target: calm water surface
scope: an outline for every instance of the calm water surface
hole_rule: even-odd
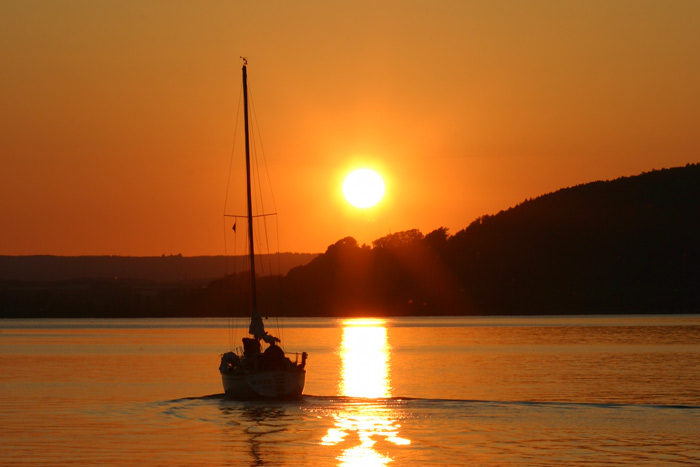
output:
[[[218,367],[220,354],[239,343],[247,324],[212,319],[190,320],[0,320],[0,465],[220,465],[263,466],[516,465],[700,465],[700,315],[654,317],[407,318],[379,320],[288,319],[278,332],[273,321],[266,323],[271,332],[281,334],[286,351],[308,351],[306,397],[293,403],[243,403],[223,399]]]

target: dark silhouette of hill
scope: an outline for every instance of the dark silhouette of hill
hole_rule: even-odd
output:
[[[115,278],[145,280],[162,282],[185,281],[200,281],[208,282],[222,277],[226,271],[240,271],[248,268],[248,256],[225,257],[221,256],[203,256],[185,257],[181,255],[174,255],[154,257],[102,256],[77,256],[73,257],[63,256],[36,255],[34,256],[0,256],[0,280],[41,281],[60,281],[80,279],[111,279]],[[277,255],[262,255],[257,259],[262,263],[273,263],[277,274],[286,274],[291,268],[308,263],[317,254],[281,253]],[[258,270],[265,272],[270,269],[258,266]]]
[[[343,238],[306,264],[290,269],[286,276],[261,277],[258,284],[261,314],[284,316],[429,315],[631,313],[700,312],[700,164],[655,171],[611,181],[583,184],[531,199],[495,215],[482,216],[451,236],[446,228],[439,228],[425,235],[416,229],[394,233],[373,241],[372,246],[358,244],[352,237]],[[0,282],[0,316],[224,316],[249,314],[248,274],[240,273],[205,284],[165,284],[147,280],[95,279],[88,281],[38,282]]]
[[[184,257],[179,255],[156,257],[85,256],[79,257],[41,256],[0,256],[0,318],[61,317],[141,317],[223,315],[230,310],[233,297],[229,290],[222,301],[216,302],[216,310],[198,308],[213,300],[204,298],[210,294],[206,285],[223,276],[225,271],[244,271],[249,268],[247,256],[226,257],[218,256]],[[257,269],[264,274],[276,269],[282,275],[293,267],[306,263],[318,255],[312,254],[282,253],[278,255],[259,255]]]
[[[450,239],[450,263],[464,290],[463,297],[473,309],[494,313],[546,311],[550,313],[589,312],[653,312],[698,310],[700,306],[700,258],[698,244],[700,229],[700,165],[689,165],[685,167],[657,171],[607,182],[596,182],[562,190],[529,201],[494,216],[482,217]]]
[[[377,310],[390,314],[531,314],[684,312],[700,310],[700,166],[695,164],[680,168],[661,170],[605,182],[596,182],[565,189],[530,200],[492,216],[482,216],[451,237],[443,227],[424,236],[417,230],[395,233],[374,241],[372,248],[361,246],[352,238],[342,239],[307,265],[292,269],[285,280],[286,294],[291,298],[292,314],[372,314]]]

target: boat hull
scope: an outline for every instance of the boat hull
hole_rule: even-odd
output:
[[[241,400],[263,399],[280,400],[299,399],[302,394],[305,382],[305,371],[270,370],[250,373],[232,373],[226,372],[222,373],[222,380],[226,398]]]

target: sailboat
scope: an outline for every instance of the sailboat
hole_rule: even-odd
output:
[[[248,246],[252,300],[251,318],[249,328],[250,337],[244,337],[242,351],[228,351],[221,356],[220,371],[226,398],[239,400],[260,399],[270,399],[279,400],[300,398],[305,384],[307,354],[303,351],[300,362],[297,356],[293,362],[278,344],[280,339],[266,332],[262,318],[258,311],[257,300],[253,227],[253,217],[251,194],[251,176],[247,73],[247,62],[244,57],[242,71],[244,110],[245,148],[247,192]],[[261,341],[267,346],[263,352]]]

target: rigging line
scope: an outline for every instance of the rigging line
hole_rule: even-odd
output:
[[[268,166],[259,124],[257,118],[254,100],[249,86],[249,95],[250,107],[254,123],[255,123],[253,127],[258,137],[257,141],[259,142],[264,167],[268,185],[270,188],[270,195],[273,206],[273,211],[277,212],[276,202],[274,194],[274,190],[272,190],[272,183],[269,168]],[[277,273],[281,275],[281,266],[279,234],[280,221],[277,217],[277,233],[275,237],[276,241],[277,255],[276,254],[277,264]],[[270,251],[269,242],[269,237],[267,229],[267,223],[264,219],[264,225],[266,237],[268,255]],[[258,169],[257,174],[258,182],[259,186],[263,186],[260,180],[260,174]],[[269,257],[269,268],[271,274],[272,272],[272,259]],[[279,300],[281,297],[281,287],[279,287],[278,296]],[[256,162],[257,160],[257,152],[256,154]]]
[[[277,253],[276,257],[277,261],[277,270],[278,274],[277,285],[277,303],[280,304],[282,303],[283,294],[282,281],[281,255],[280,244],[279,237],[280,239],[280,226],[281,224],[278,217],[276,217],[277,224],[276,227],[277,234],[276,237],[276,249]],[[279,316],[279,312],[276,314]]]
[[[226,216],[231,180],[231,176],[236,145],[236,138],[241,106],[243,87],[242,89],[242,83],[239,92],[239,97],[234,127],[233,139],[231,149],[228,174],[225,195],[223,212],[225,218]],[[224,218],[223,228],[224,232],[224,252],[225,274],[228,275],[227,241],[227,235],[226,222]]]
[[[257,116],[254,97],[250,86],[248,87],[249,115],[251,117],[252,125],[250,135],[252,143],[252,157],[255,163],[253,164],[254,172],[254,177],[257,183],[255,185],[255,198],[259,201],[260,211],[265,213],[265,199],[263,195],[263,187],[261,170],[260,166],[262,162],[267,180],[267,185],[269,194],[275,211],[276,211],[276,202],[272,188],[270,173],[265,154],[261,133],[260,126]],[[262,226],[258,221],[257,225],[261,225],[262,229],[255,229],[255,242],[259,251],[264,251],[268,254],[264,257],[259,257],[259,263],[261,275],[273,276],[273,258],[271,258],[270,239],[269,225],[265,216],[260,216],[262,219]],[[279,300],[274,300],[269,293],[264,295],[270,302],[279,304]],[[273,292],[269,287],[273,281],[270,280],[263,282],[268,285],[268,292]],[[281,271],[279,254],[277,254],[278,273]],[[279,248],[279,235],[276,236],[278,250]]]
[[[230,279],[231,281],[231,286],[233,301],[235,305],[238,288],[238,279],[237,275],[238,269],[236,258],[238,249],[238,235],[236,231],[234,231],[234,241],[233,264],[233,274]],[[230,350],[235,351],[235,343],[237,339],[237,318],[234,316],[235,312],[229,315],[229,344]]]
[[[256,290],[256,296],[253,298],[253,288],[252,281],[256,279],[260,274],[260,268],[257,268],[259,264],[259,259],[255,264],[256,266],[256,278],[251,278],[245,282],[242,281],[246,290],[244,306],[248,307],[248,317],[253,310],[253,305],[254,301],[259,299],[262,296],[260,288]],[[249,235],[250,231],[246,228],[245,241],[245,245],[242,249],[246,255],[245,259],[249,259],[248,255],[251,242],[255,242],[255,229],[253,232],[253,236],[252,241]],[[244,268],[245,268],[246,263],[248,268],[252,267],[251,263],[243,262]],[[253,260],[254,261],[260,257],[257,253],[256,256]]]
[[[256,162],[255,167],[256,168],[255,175],[257,181],[258,191],[258,195],[262,212],[265,212],[263,201],[262,190],[263,185],[261,181],[260,159],[258,156],[258,145],[261,147],[259,152],[262,158],[262,164],[267,175],[267,184],[273,204],[273,210],[277,211],[274,199],[274,194],[268,168],[263,145],[259,122],[257,116],[254,99],[251,91],[249,88],[249,98],[251,118],[253,122],[251,138],[255,141],[254,147],[255,151],[254,157]]]
[[[258,134],[258,139],[260,146],[262,155],[263,163],[268,181],[268,186],[272,187],[271,179],[266,159],[263,142],[260,130],[260,126],[257,123],[257,116],[255,112],[255,108],[252,99],[252,95],[249,91],[249,95],[251,98],[251,108],[254,119],[256,123],[255,128]],[[273,208],[275,211],[277,210],[274,195],[274,191],[270,190],[271,199],[273,204]]]
[[[264,241],[265,250],[266,254],[265,259],[261,258],[261,262],[265,263],[263,267],[269,277],[273,274],[272,263],[272,255],[275,254],[271,252],[269,245],[269,239],[268,228],[266,219],[262,219],[263,228],[264,234],[259,236],[258,240],[262,252],[263,242]]]
[[[223,221],[224,245],[224,255],[225,277],[229,276],[228,275],[228,255],[227,248],[228,250],[227,241],[228,234],[226,226],[226,220],[224,216]]]
[[[276,258],[276,273],[277,278],[274,280],[275,284],[276,293],[275,295],[277,300],[275,301],[278,305],[276,316],[280,315],[279,310],[280,312],[279,304],[283,303],[282,302],[282,293],[281,264],[279,242],[279,230],[280,224],[279,219],[275,216],[276,224],[276,245],[277,249],[276,251],[275,258],[269,258],[271,272],[273,268],[272,262]],[[279,323],[278,325],[278,335],[281,339],[281,336],[279,330]],[[269,243],[269,237],[268,240]]]
[[[259,144],[264,168],[267,175],[267,179],[269,190],[273,203],[273,207],[276,212],[276,205],[270,177],[261,136],[260,127],[255,109],[255,104],[252,93],[249,86],[249,96],[250,110],[253,122],[253,131],[251,136],[254,141],[253,148],[254,146],[255,172],[255,176],[257,180],[257,194],[260,201],[261,212],[265,212],[260,169],[260,162],[257,149]],[[267,267],[268,275],[272,274],[272,265],[270,257],[269,234],[267,222],[263,218],[263,223],[265,246],[265,250],[268,255],[265,261],[261,261],[262,267]],[[257,131],[257,140],[255,138]],[[260,246],[262,251],[262,242]],[[259,236],[258,241],[261,241]]]
[[[237,235],[234,229],[233,275],[229,277],[228,238],[228,230],[226,224],[226,213],[228,209],[228,205],[233,167],[233,163],[236,151],[236,144],[237,130],[239,127],[239,122],[243,97],[243,88],[242,82],[238,92],[239,97],[233,129],[233,134],[225,194],[223,210],[224,258],[225,272],[225,276],[223,284],[224,289],[228,287],[230,280],[230,284],[235,304],[236,288],[236,281],[235,276],[237,268],[235,259],[237,248]],[[233,351],[235,346],[236,334],[235,318],[229,315],[228,320],[228,328],[229,350]]]
[[[239,118],[240,117],[240,113],[242,94],[242,85],[239,94],[239,100],[237,108],[232,145],[230,157],[229,169],[226,188],[224,204],[224,215],[226,214],[228,199],[229,192],[231,179],[231,175],[236,145],[235,145]]]
[[[253,176],[257,182],[254,186],[255,192],[255,198],[259,200],[260,212],[265,212],[262,194],[262,185],[260,181],[259,170],[258,149],[258,140],[256,140],[256,133],[255,128],[259,126],[255,111],[255,106],[251,88],[249,85],[248,89],[249,115],[251,122],[251,130],[249,134],[251,145],[251,156],[254,162],[251,166],[253,170]],[[260,133],[258,129],[258,137]]]

